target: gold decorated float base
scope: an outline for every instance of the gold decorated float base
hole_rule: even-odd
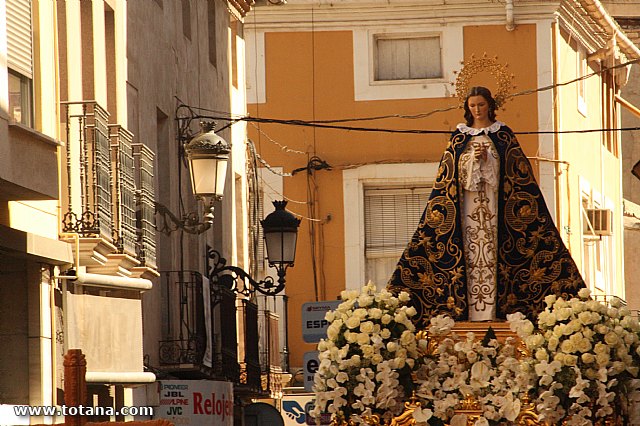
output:
[[[470,332],[474,333],[477,339],[483,339],[490,327],[493,331],[498,341],[502,343],[509,337],[519,340],[517,334],[511,330],[508,321],[487,321],[485,322],[456,322],[452,331],[461,336],[465,336]],[[404,411],[389,422],[381,421],[380,417],[376,415],[365,418],[366,424],[372,426],[412,426],[417,424],[412,414],[416,409],[421,407],[421,404],[414,395],[405,405]],[[528,400],[521,400],[522,410],[513,424],[519,426],[534,426],[543,425],[538,420],[534,405]],[[456,414],[467,414],[467,426],[472,426],[482,414],[478,402],[470,396],[462,402],[462,409],[456,410]],[[342,419],[333,419],[331,426],[354,426],[355,422]],[[440,340],[427,338],[429,343],[426,352],[433,354]],[[518,351],[523,355],[526,350],[523,344],[518,344]],[[418,339],[427,337],[426,332],[418,332]]]
[[[510,330],[509,322],[504,321],[489,321],[485,322],[456,322],[452,330],[461,337],[472,331],[477,339],[483,339],[490,327],[493,331],[498,341],[502,343],[510,336],[520,343],[515,345],[520,356],[528,356],[528,350],[516,333]],[[405,403],[403,412],[389,422],[385,422],[376,415],[363,418],[368,426],[414,426],[418,423],[413,417],[413,412],[422,405],[414,395]],[[522,398],[521,403],[521,410],[517,418],[511,425],[516,426],[542,426],[547,424],[538,420],[538,416],[535,410],[535,405],[527,398]],[[462,402],[462,409],[455,410],[455,414],[465,414],[467,418],[467,426],[473,426],[482,414],[478,401],[470,395]],[[425,332],[417,332],[418,338],[427,338],[428,342],[427,353],[433,353],[437,347],[440,339],[433,339],[428,337]],[[609,418],[604,420],[597,421],[593,426],[623,426],[621,419]],[[333,419],[330,426],[357,426],[354,421],[342,419]]]

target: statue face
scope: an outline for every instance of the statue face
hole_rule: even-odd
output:
[[[489,114],[489,103],[484,97],[480,95],[470,96],[468,99],[468,106],[471,113],[474,119],[474,124],[477,123],[486,124],[489,120],[488,116]]]

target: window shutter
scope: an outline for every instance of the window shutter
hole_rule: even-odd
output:
[[[441,61],[440,36],[432,37],[392,38],[376,38],[377,67],[376,80],[397,80],[442,78]]]
[[[413,235],[421,217],[431,192],[431,187],[417,187],[413,188],[365,189],[364,195],[365,207],[365,254],[367,258],[394,256],[399,256],[402,252]]]
[[[8,67],[31,79],[33,78],[32,39],[32,23],[31,4],[30,0],[6,0],[7,16],[7,52]]]

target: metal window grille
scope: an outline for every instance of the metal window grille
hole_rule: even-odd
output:
[[[155,268],[156,266],[155,211],[154,203],[155,197],[154,172],[154,153],[145,145],[141,143],[132,144],[135,167],[136,195],[137,199],[136,204],[136,226],[138,234],[137,243],[137,250],[138,258],[144,266]]]
[[[108,123],[108,112],[93,101],[85,102],[63,102],[66,145],[66,174],[62,179],[68,184],[66,197],[67,211],[63,218],[63,232],[78,232],[82,237],[99,236],[111,241],[112,235],[112,215],[111,208],[112,198],[110,146]]]
[[[113,178],[113,194],[114,241],[120,252],[136,256],[136,204],[134,170],[134,161],[131,143],[133,135],[128,131],[119,125],[111,125],[110,127]]]

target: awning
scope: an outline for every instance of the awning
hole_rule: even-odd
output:
[[[69,280],[80,285],[127,290],[134,290],[143,291],[150,290],[153,286],[152,282],[148,279],[117,276],[80,272],[76,272],[76,275],[58,276],[55,278]]]

